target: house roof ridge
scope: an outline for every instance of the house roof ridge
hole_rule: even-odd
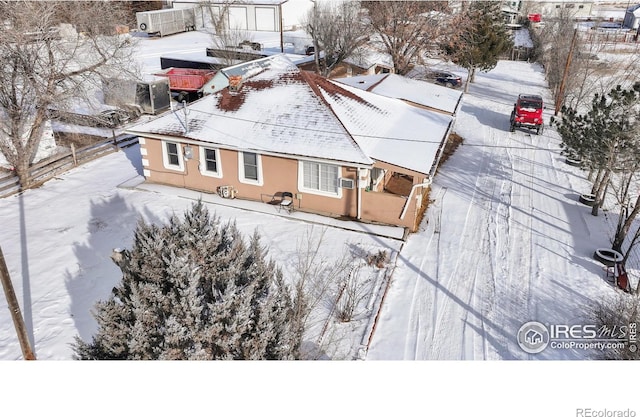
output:
[[[327,101],[322,92],[322,88],[316,80],[320,81],[324,85],[328,84],[332,86],[331,88],[343,92],[345,96],[353,99],[364,104],[372,105],[371,103],[352,93],[328,79],[310,71],[305,71],[301,70],[300,75],[304,81],[332,114],[344,129],[352,143],[366,159],[372,160],[370,156],[366,154],[358,142],[354,137],[353,133],[348,129],[343,121],[335,111],[331,103]],[[329,94],[328,89],[323,89]]]

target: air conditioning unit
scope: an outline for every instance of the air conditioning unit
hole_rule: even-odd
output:
[[[340,188],[348,189],[352,189],[355,188],[354,180],[353,179],[343,178],[338,178],[338,184]]]
[[[217,192],[220,197],[225,198],[231,199],[236,197],[237,193],[237,190],[232,186],[221,186],[217,187]]]

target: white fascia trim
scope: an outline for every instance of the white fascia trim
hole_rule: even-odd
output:
[[[255,153],[260,155],[276,157],[300,161],[303,160],[333,165],[339,165],[343,167],[364,168],[372,168],[375,162],[372,159],[370,163],[361,163],[329,159],[318,157],[281,153],[259,149],[240,149],[236,147],[203,140],[196,140],[188,138],[149,133],[143,133],[129,132],[139,136],[140,145],[144,143],[142,135],[150,139],[157,139],[165,141],[174,142],[224,150],[231,150],[239,153],[242,152]]]

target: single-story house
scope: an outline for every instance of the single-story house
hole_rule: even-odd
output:
[[[540,13],[543,21],[549,20],[562,14],[563,13],[568,13],[572,18],[579,19],[587,19],[592,17],[594,2],[594,0],[543,0],[539,1],[533,1],[527,2],[528,13]]]
[[[294,209],[337,217],[344,217],[369,222],[402,226],[415,231],[426,202],[425,189],[429,186],[455,119],[450,115],[417,107],[402,100],[351,87],[299,69],[284,54],[261,59],[252,73],[245,72],[245,76],[231,76],[229,87],[205,96],[187,107],[132,127],[126,131],[139,137],[145,177],[147,181],[256,201],[269,202],[276,193],[292,193]]]

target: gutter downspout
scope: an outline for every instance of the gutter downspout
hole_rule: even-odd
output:
[[[429,186],[431,185],[436,172],[438,166],[443,154],[445,146],[449,138],[449,136],[453,128],[455,121],[455,116],[449,124],[448,128],[445,135],[445,139],[442,143],[438,151],[438,155],[427,177],[423,183],[413,185],[408,198],[404,206],[401,214],[399,218],[402,220],[404,219],[408,207],[416,189],[419,188]]]
[[[357,192],[357,220],[361,220],[362,195],[362,189],[360,186],[360,169],[362,168],[357,168],[356,173],[356,186],[358,191]]]

